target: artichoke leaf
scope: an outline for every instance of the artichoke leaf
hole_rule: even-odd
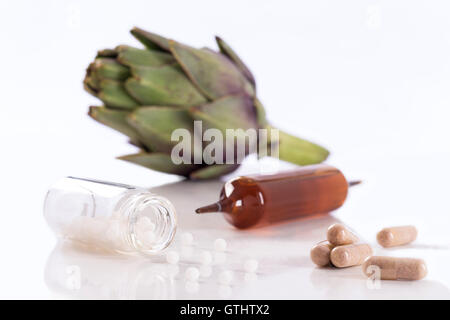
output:
[[[95,96],[97,96],[100,88],[100,81],[98,77],[97,76],[96,71],[94,68],[94,63],[91,63],[87,69],[86,74],[86,76],[83,81],[84,86],[86,90],[90,93]]]
[[[156,50],[169,51],[169,40],[163,37],[153,33],[140,29],[141,28],[134,27],[130,32],[131,32],[131,34],[147,48],[151,50]]]
[[[111,107],[130,110],[135,108],[139,106],[139,105],[126,91],[122,82],[117,81],[108,79],[102,79],[99,84],[99,91],[97,97],[103,101],[108,107]]]
[[[217,178],[226,174],[228,174],[236,170],[239,166],[239,164],[217,164],[213,165],[210,165],[197,170],[190,173],[189,178],[195,180],[206,179],[210,179]]]
[[[256,121],[255,112],[252,99],[246,96],[227,96],[205,105],[190,108],[191,115],[196,120],[202,120],[203,130],[210,129],[217,129],[221,131],[222,137],[215,137],[214,140],[222,138],[224,162],[228,154],[229,150],[234,150],[233,155],[236,161],[243,161],[236,154],[237,143],[245,142],[245,153],[256,151],[258,139],[258,131],[251,132],[247,129],[259,129]],[[227,132],[228,128],[236,131]]]
[[[250,70],[240,58],[234,51],[224,40],[217,36],[215,38],[221,52],[229,58],[239,69],[252,85],[254,89],[256,86],[256,82],[254,77]]]
[[[175,59],[168,53],[152,50],[140,49],[124,45],[122,45],[115,48],[118,53],[117,60],[121,63],[127,66],[132,67],[143,66],[156,67],[168,64],[171,64],[175,62]]]
[[[137,131],[133,127],[129,125],[127,118],[130,113],[129,111],[118,110],[114,110],[103,107],[99,107],[91,106],[88,113],[90,117],[99,122],[124,134],[130,138],[133,143],[137,143],[139,141],[139,137]]]
[[[147,153],[144,152],[140,153],[134,154],[118,157],[118,159],[123,160],[145,167],[158,171],[166,173],[187,176],[199,166],[184,164],[177,165],[172,162],[170,155],[163,153]]]
[[[102,57],[113,58],[117,57],[117,53],[116,50],[112,49],[102,49],[97,52],[97,58]]]
[[[265,109],[263,105],[259,100],[259,99],[255,97],[253,101],[256,113],[256,115],[257,121],[260,127],[263,128],[267,127],[268,123],[266,118],[266,114]]]
[[[193,126],[193,121],[188,112],[188,111],[181,108],[161,106],[150,106],[137,109],[128,116],[128,121],[138,132],[142,138],[142,142],[152,150],[160,152],[170,153],[174,145],[177,144],[177,141],[171,141],[173,131],[177,129],[185,129],[192,132]]]
[[[190,113],[195,120],[203,120],[207,128],[215,128],[220,130],[224,133],[226,133],[226,129],[241,129],[246,130],[250,128],[257,128],[258,126],[255,119],[255,111],[252,99],[246,96],[241,96],[227,96],[216,100],[211,103],[189,108]]]
[[[174,41],[170,41],[170,50],[175,58],[189,78],[205,96],[211,100],[215,100],[228,95],[235,95],[239,94],[253,96],[254,92],[253,87],[240,71],[227,57],[209,50],[196,49],[179,43]]]
[[[168,65],[160,67],[138,67],[132,68],[133,77],[128,79],[125,84],[127,91],[137,100],[144,105],[153,105],[182,106],[187,107],[205,103],[206,100],[186,76],[178,65]]]
[[[114,59],[110,58],[96,58],[93,67],[96,71],[96,76],[100,78],[110,79],[115,80],[124,80],[130,76],[130,72],[128,68],[123,65],[119,63]]]
[[[98,93],[96,89],[92,87],[89,83],[90,79],[88,77],[84,77],[86,78],[83,81],[83,86],[85,90],[89,93],[94,96],[97,96]]]

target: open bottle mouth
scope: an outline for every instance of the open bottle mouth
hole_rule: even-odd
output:
[[[172,241],[176,232],[176,226],[177,222],[175,210],[172,204],[164,198],[153,194],[149,192],[144,192],[132,196],[124,205],[125,215],[128,217],[127,234],[128,241],[134,249],[143,254],[152,254],[160,251],[166,248]]]

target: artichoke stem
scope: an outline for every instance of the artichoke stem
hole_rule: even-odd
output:
[[[279,129],[279,159],[295,164],[300,165],[306,165],[320,163],[326,160],[329,155],[329,151],[326,149],[316,144],[289,134]]]

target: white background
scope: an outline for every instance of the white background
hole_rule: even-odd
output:
[[[239,1],[235,0],[221,1],[9,1],[0,2],[1,75],[0,80],[1,119],[0,132],[1,153],[0,184],[2,219],[0,226],[0,298],[75,298],[76,293],[57,293],[44,281],[45,265],[56,243],[42,216],[42,203],[48,186],[58,178],[69,175],[97,178],[151,187],[180,180],[176,177],[153,172],[113,158],[135,151],[121,135],[96,123],[86,116],[88,106],[100,103],[82,90],[85,69],[97,50],[121,43],[139,45],[127,31],[135,25],[197,47],[208,46],[215,48],[214,35],[220,35],[237,51],[253,72],[257,80],[258,92],[272,123],[288,131],[326,146],[333,152],[327,163],[337,166],[350,178],[362,178],[366,183],[353,191],[344,207],[333,214],[336,219],[343,220],[371,243],[378,228],[397,224],[415,224],[421,231],[417,247],[388,252],[394,254],[420,256],[426,259],[430,270],[427,280],[415,283],[390,283],[376,293],[366,291],[360,271],[316,270],[308,259],[309,247],[321,237],[329,221],[318,223],[300,222],[291,226],[292,233],[272,239],[268,230],[258,234],[234,232],[219,215],[204,218],[228,239],[232,249],[234,240],[245,239],[249,247],[242,252],[278,253],[292,258],[291,263],[277,264],[261,254],[261,275],[256,283],[221,295],[231,297],[310,298],[403,298],[449,297],[450,277],[448,273],[450,236],[449,171],[450,149],[450,26],[448,1]],[[179,209],[185,220],[196,221],[191,225],[201,244],[207,247],[215,237],[199,227],[191,209],[216,197],[221,186],[219,182],[212,188],[192,185],[190,205]],[[215,286],[208,282],[205,290],[191,296],[177,287],[176,298],[215,297]],[[176,202],[180,194],[173,190],[165,191]],[[119,270],[128,270],[126,266],[118,266]]]

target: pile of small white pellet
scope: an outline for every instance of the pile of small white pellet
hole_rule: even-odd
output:
[[[132,251],[134,250],[130,245],[125,236],[128,231],[128,225],[127,221],[119,216],[114,215],[110,217],[96,217],[80,216],[73,219],[63,231],[63,237],[68,239],[75,240],[94,247],[100,247],[107,250]],[[157,237],[155,232],[156,226],[149,217],[143,216],[136,222],[136,232],[139,236],[139,240],[145,245],[151,247],[155,241]]]
[[[215,263],[220,264],[224,263],[226,259],[227,243],[225,239],[219,238],[214,240],[212,250],[200,249],[192,266],[187,267],[184,273],[184,277],[189,288],[193,289],[198,286],[198,282],[201,276],[206,278],[212,275],[212,268]],[[258,260],[248,258],[243,260],[242,265],[242,269],[235,271],[244,272],[245,276],[244,279],[255,279],[258,268]],[[224,286],[231,286],[235,277],[235,273],[234,271],[221,268],[218,274],[217,279],[218,284]],[[180,255],[179,251],[171,250],[165,254],[167,264],[168,263],[175,266],[181,263]],[[186,232],[180,235],[182,248],[191,247],[195,246],[193,234]]]

